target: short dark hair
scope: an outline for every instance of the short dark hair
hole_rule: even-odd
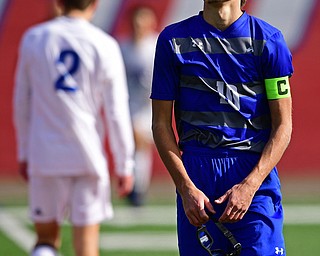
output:
[[[247,1],[248,0],[241,0],[241,7],[245,5]]]
[[[75,10],[73,9],[80,10],[85,10],[88,6],[96,1],[97,0],[62,0],[63,5],[65,10],[68,11]]]

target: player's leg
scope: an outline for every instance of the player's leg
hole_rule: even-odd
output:
[[[59,209],[59,204],[64,204],[64,198],[59,195],[57,191],[61,192],[65,195],[61,190],[57,189],[57,185],[56,178],[38,177],[31,176],[29,182],[29,186],[30,214],[31,218],[34,223],[37,239],[33,250],[32,255],[55,255],[59,249],[60,245],[60,216],[58,216]]]
[[[75,255],[80,256],[88,256],[86,255],[94,256],[98,256],[99,254],[99,229],[100,225],[98,224],[91,224],[93,225],[79,226],[74,226],[73,229],[73,243],[75,250]]]
[[[281,203],[281,199],[280,184],[276,169],[275,168],[265,180],[255,195],[248,211],[243,220],[232,224],[226,224],[226,226],[233,234],[237,241],[243,245],[242,254],[248,256],[258,256],[285,255],[285,249],[284,240],[282,232],[283,222],[283,215]],[[215,158],[210,158],[203,156],[198,152],[189,152],[183,154],[182,158],[187,171],[190,177],[197,187],[205,193],[209,197],[211,202],[215,199],[223,194],[234,185],[239,183],[248,175],[259,159],[259,155],[247,153],[237,153],[232,157],[230,152],[227,157],[222,157],[215,153]],[[182,203],[179,195],[177,200],[178,214],[178,235],[180,255],[190,255],[197,247],[196,239],[194,229],[189,223],[184,213]],[[216,249],[222,249],[227,251],[231,248],[226,247],[221,237],[226,241],[221,234],[208,225],[208,230],[212,232],[213,239],[216,241],[213,246]],[[218,219],[227,203],[220,205],[213,205],[217,213],[216,216]],[[241,154],[241,157],[236,156]]]
[[[140,206],[144,204],[149,187],[151,179],[152,174],[153,152],[153,142],[152,135],[150,127],[151,119],[151,110],[148,106],[136,113],[133,117],[133,129],[136,148],[135,149],[135,167],[134,171],[135,181],[134,188],[132,192],[128,198],[130,203],[135,206]]]
[[[60,247],[60,228],[56,221],[52,221],[54,222],[42,223],[35,223],[35,229],[37,236],[37,241],[31,255],[34,256],[54,256],[58,255],[58,250]]]
[[[221,176],[220,170],[227,170],[229,164],[221,158],[217,159],[213,159],[207,152],[199,152],[198,151],[186,152],[185,151],[182,157],[184,164],[189,176],[196,186],[207,195],[212,203],[219,193],[219,188],[223,185],[216,182]],[[197,228],[189,223],[184,211],[181,197],[177,194],[177,224],[178,238],[179,252],[181,256],[187,256],[191,255],[204,256],[209,255],[207,251],[201,247],[197,234]],[[227,252],[229,242],[217,228],[213,222],[214,221],[209,221],[206,225],[208,230],[213,238],[214,242],[211,249],[222,249]],[[213,204],[215,210],[219,212],[218,205]]]
[[[280,183],[276,168],[274,168],[266,178],[255,195],[248,210],[243,219],[235,223],[229,224],[225,224],[228,229],[232,232],[234,236],[242,245],[242,254],[248,256],[259,256],[286,255],[284,239],[282,230],[283,228],[283,212],[281,203],[282,199],[280,188]],[[230,188],[235,184],[239,183],[245,178],[255,165],[259,159],[259,155],[250,153],[235,153],[242,157],[229,157],[224,159],[223,162],[227,163],[228,161],[233,164],[224,164],[226,171],[221,177],[223,182],[219,182],[225,186],[219,193]],[[221,210],[215,206],[214,206],[220,216]]]
[[[244,255],[254,256],[259,255],[259,256],[286,255],[285,244],[283,233],[283,211],[281,202],[282,198],[280,188],[280,183],[276,169],[273,169],[254,196],[252,203],[243,220],[229,226],[233,229],[235,234],[242,243]]]
[[[71,218],[71,222],[73,226],[73,242],[75,250],[77,256],[87,255],[94,256],[99,255],[99,227],[101,222],[105,219],[112,217],[113,213],[111,204],[110,187],[109,179],[89,176],[83,176],[79,177],[75,177],[74,179],[72,195]]]
[[[133,191],[129,194],[128,198],[130,203],[134,206],[141,206],[145,204],[148,189],[150,184],[152,168],[152,148],[150,143],[146,142],[144,146],[138,146],[138,143],[136,143],[135,160],[134,176],[135,180]],[[141,137],[139,144],[141,145]]]
[[[254,212],[248,211],[242,220],[236,223],[230,225],[226,225],[236,238],[238,242],[240,242],[242,246],[242,254],[248,256],[267,256],[280,255],[284,256],[286,255],[284,239],[282,233],[282,220],[271,216],[267,216]]]
[[[202,248],[198,239],[197,228],[189,223],[189,221],[186,216],[183,207],[181,198],[179,194],[177,196],[177,222],[178,238],[179,256],[188,256],[192,255],[201,256],[209,256],[208,252]],[[227,248],[229,242],[219,230],[218,230],[213,221],[206,222],[206,226],[213,239],[214,242],[211,249],[223,249]]]

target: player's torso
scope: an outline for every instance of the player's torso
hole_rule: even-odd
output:
[[[28,54],[28,60],[32,67],[29,72],[33,101],[33,109],[37,114],[37,118],[45,117],[49,125],[61,126],[72,126],[74,119],[84,119],[84,115],[88,122],[93,121],[97,114],[99,109],[100,101],[99,93],[101,89],[101,83],[99,73],[101,70],[101,59],[95,43],[90,39],[90,26],[84,20],[74,20],[62,17],[40,27],[31,34],[30,32],[29,41],[33,46]]]
[[[61,17],[36,28],[28,34],[27,41],[30,51],[26,53],[28,61],[31,66],[29,74],[32,101],[31,105],[30,140],[30,161],[34,169],[38,169],[47,174],[54,170],[55,175],[63,173],[66,169],[77,174],[82,171],[88,171],[105,170],[105,162],[103,156],[103,146],[101,138],[101,122],[99,118],[102,101],[102,90],[106,90],[102,76],[105,77],[105,66],[102,59],[101,47],[96,41],[104,43],[106,38],[100,36],[85,20],[73,20],[65,17]]]
[[[243,149],[261,152],[269,133],[270,123],[269,109],[265,93],[264,84],[261,68],[261,57],[264,41],[253,38],[248,17],[244,15],[225,31],[219,31],[199,17],[185,27],[181,32],[179,36],[172,39],[172,46],[175,57],[175,63],[180,75],[179,93],[176,102],[176,112],[178,116],[177,122],[180,133],[180,145],[194,145],[203,144],[213,148],[220,147],[228,147],[236,149]]]

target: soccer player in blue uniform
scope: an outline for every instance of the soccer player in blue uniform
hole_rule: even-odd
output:
[[[204,0],[204,10],[197,15],[167,27],[161,33],[158,39],[154,67],[154,73],[151,97],[153,108],[153,117],[152,126],[154,139],[160,155],[176,186],[177,192],[177,223],[179,251],[182,256],[208,255],[197,240],[196,228],[205,223],[215,242],[213,248],[229,251],[229,242],[210,220],[206,210],[210,212],[232,232],[234,236],[242,245],[241,255],[257,256],[285,255],[285,245],[282,231],[283,223],[280,184],[276,167],[290,141],[292,130],[292,105],[289,82],[293,71],[291,54],[280,31],[262,20],[249,15],[241,9],[246,1],[234,0]],[[172,124],[174,116],[178,137],[177,144]]]

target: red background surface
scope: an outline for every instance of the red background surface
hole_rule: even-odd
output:
[[[319,31],[320,23],[320,2],[319,0],[311,18],[302,43],[293,53],[295,72],[291,80],[292,93],[293,97],[293,115],[294,129],[291,143],[285,155],[278,166],[281,172],[286,175],[320,175],[320,159],[318,146],[320,142],[320,132],[317,131],[320,126],[320,109],[317,104],[320,93],[320,35]],[[12,97],[14,81],[14,72],[17,59],[18,46],[22,35],[29,26],[52,17],[51,1],[38,1],[35,5],[32,0],[10,0],[7,6],[4,14],[0,19],[0,79],[1,83],[0,88],[0,176],[17,176],[16,148],[12,118]],[[128,11],[132,6],[140,2],[152,3],[157,10],[159,19],[163,19],[166,11],[170,6],[172,1],[168,0],[154,1],[145,1],[133,0],[124,2],[118,17],[113,26],[113,35],[122,36],[129,32],[129,25],[127,17]],[[155,151],[154,171],[154,175],[167,175],[161,162]],[[250,4],[246,7],[250,14]],[[32,9],[28,8],[32,5]]]

